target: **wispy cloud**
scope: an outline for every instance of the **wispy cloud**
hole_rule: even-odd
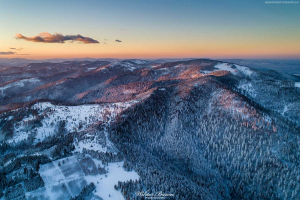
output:
[[[21,34],[16,34],[16,39],[22,39],[28,41],[34,42],[49,43],[65,43],[65,41],[77,41],[85,44],[98,43],[99,43],[98,41],[93,39],[89,37],[85,37],[78,34],[79,35],[63,35],[58,33],[52,34],[51,34],[47,32],[42,32],[44,33],[40,33],[38,36],[28,37],[24,36]]]
[[[0,52],[0,55],[12,55],[16,53],[14,52],[9,51],[5,52]]]
[[[20,51],[24,49],[22,48],[9,48],[12,50],[19,50]]]
[[[122,42],[122,41],[117,39],[117,40],[114,41],[116,42]]]

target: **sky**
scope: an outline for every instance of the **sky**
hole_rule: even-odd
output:
[[[17,58],[39,59],[58,58],[81,58],[85,57],[98,58],[214,58],[274,59],[300,59],[300,2],[290,3],[267,3],[262,0],[79,0],[53,0],[49,1],[33,0],[0,0],[0,58]]]

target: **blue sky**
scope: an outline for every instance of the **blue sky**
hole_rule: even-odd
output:
[[[0,52],[5,52],[11,47],[24,48],[23,53],[32,58],[69,57],[138,57],[142,58],[155,57],[187,57],[238,58],[300,58],[300,4],[265,4],[265,1],[257,0],[213,0],[117,0],[90,0],[86,1],[72,0],[53,0],[49,1],[31,0],[26,1],[22,0],[0,0]],[[39,43],[15,39],[15,34],[21,34],[27,37],[36,36],[46,31],[51,34],[74,35],[80,34],[85,37],[89,37],[100,42],[99,44],[81,44],[77,42],[60,44]],[[122,43],[115,43],[116,39],[121,39]],[[18,55],[13,53],[12,57]]]

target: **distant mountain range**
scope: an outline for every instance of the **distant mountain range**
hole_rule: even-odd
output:
[[[300,74],[300,60],[292,59],[294,60],[283,59],[285,60],[275,59],[220,59],[222,61],[227,62],[231,62],[257,69],[274,70],[289,74]],[[41,59],[43,60],[36,59],[14,58],[10,59],[6,58],[0,58],[0,69],[9,66],[22,66],[26,65],[30,63],[53,62],[58,63],[68,61],[105,61],[114,62],[123,60],[127,59],[104,58],[91,58],[85,57],[87,58],[82,58],[60,59]],[[197,59],[195,58],[184,58],[180,59],[168,58],[162,59],[151,59],[152,62],[158,63],[171,62],[188,60]]]
[[[233,62],[242,65],[257,69],[270,70],[276,70],[276,71],[288,74],[296,74],[300,75],[300,60],[287,60],[273,59],[275,60],[267,59],[225,59],[221,61],[229,62]]]

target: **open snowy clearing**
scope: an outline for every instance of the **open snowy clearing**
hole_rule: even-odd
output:
[[[124,198],[120,191],[118,191],[114,189],[114,185],[118,185],[118,181],[123,181],[121,182],[132,180],[134,181],[139,179],[139,175],[136,172],[132,171],[128,172],[124,170],[123,166],[124,162],[118,162],[114,163],[109,163],[108,166],[108,172],[107,177],[103,174],[104,175],[90,176],[85,176],[86,181],[89,183],[94,182],[96,189],[95,195],[99,196],[105,200],[124,200]]]
[[[92,182],[96,185],[96,189],[93,194],[100,197],[104,200],[120,200],[124,199],[124,198],[120,191],[114,190],[114,185],[117,185],[119,181],[139,180],[139,176],[136,172],[132,171],[128,172],[124,170],[123,166],[124,162],[109,163],[108,166],[105,166],[107,174],[89,175],[85,176],[81,166],[74,155],[70,157],[61,159],[41,166],[40,170],[40,174],[45,184],[45,187],[39,189],[31,192],[26,193],[27,200],[35,198],[39,200],[46,199],[50,200],[63,199],[69,199],[79,194],[83,187]],[[104,167],[100,160],[92,159],[92,162],[97,166]]]
[[[253,73],[254,72],[247,67],[234,64],[224,63],[220,63],[214,66],[216,69],[212,71],[206,70],[201,70],[200,72],[204,74],[209,74],[213,72],[220,71],[228,71],[232,73],[233,75],[237,75],[238,73],[239,72],[247,76],[251,76]]]
[[[47,199],[51,200],[62,199],[69,199],[79,194],[83,187],[88,184],[84,178],[84,174],[78,162],[74,156],[65,158],[46,164],[40,166],[40,174],[45,184],[45,187],[39,189],[31,192],[27,193],[26,194],[27,199]]]
[[[28,138],[29,134],[34,134],[36,139],[35,143],[43,141],[46,137],[51,136],[56,134],[58,130],[58,124],[63,121],[65,121],[65,128],[67,132],[78,131],[84,130],[90,126],[97,123],[101,122],[106,123],[110,123],[115,119],[117,115],[131,106],[139,102],[137,99],[133,101],[115,103],[97,104],[74,106],[64,106],[54,105],[48,102],[38,103],[32,106],[32,108],[38,110],[39,116],[43,116],[45,117],[41,120],[42,126],[33,129],[28,131],[26,126],[28,123],[28,121],[36,119],[36,117],[31,115],[25,118],[19,123],[15,124],[14,131],[14,137],[7,142],[9,143],[17,143],[23,140]]]
[[[84,147],[87,150],[91,150],[103,152],[107,152],[107,147],[103,147],[101,144],[97,143],[96,138],[92,141],[83,140],[78,142],[78,146],[77,144],[75,144],[75,148],[74,152],[77,152],[82,153]]]

